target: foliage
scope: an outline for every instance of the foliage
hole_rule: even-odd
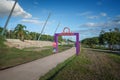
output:
[[[23,41],[25,40],[23,39],[30,40],[38,40],[40,33],[35,32],[31,32],[27,30],[26,31],[27,26],[20,24],[19,24],[13,29],[15,30],[7,30],[6,28],[5,34],[4,34],[6,38],[13,39],[19,39]],[[42,33],[40,40],[45,41],[53,41],[54,40],[54,36],[43,34]],[[62,42],[63,40],[64,39],[60,36],[59,38],[58,36],[58,42]],[[1,33],[3,29],[1,26],[0,29],[0,33]]]
[[[118,80],[120,79],[119,75],[120,69],[119,71],[120,56],[113,54],[115,56],[113,56],[109,58],[109,55],[112,55],[110,54],[98,52],[88,50],[90,51],[88,51],[84,49],[84,51],[83,49],[79,56],[73,56],[65,61],[65,62],[62,63],[57,65],[57,67],[56,67],[48,72],[48,73],[41,77],[39,80]],[[112,59],[114,58],[112,57],[117,58],[116,61]]]
[[[3,29],[4,28],[0,27],[0,35],[1,33]]]
[[[5,46],[5,43],[4,45],[5,38],[2,36],[0,36],[0,48]]]
[[[99,38],[100,44],[104,44],[102,45],[107,44],[108,44],[110,49],[112,49],[112,45],[118,44],[119,46],[120,44],[120,32],[118,28],[115,28],[113,32],[110,28],[110,32],[106,32],[102,34],[100,34]]]
[[[69,42],[75,42],[69,39],[66,40]]]
[[[99,37],[87,38],[81,41],[82,43],[83,44],[93,48],[95,48],[95,46],[96,46],[100,45],[98,46],[105,45],[109,45],[109,49],[112,49],[112,45],[117,45],[115,44],[120,45],[120,32],[118,28],[114,28],[113,32],[111,28],[109,31],[110,32],[106,32],[102,30],[101,31]]]
[[[29,48],[29,50],[27,49],[20,50],[15,48],[10,48],[6,46],[6,47],[0,47],[0,69],[3,69],[15,66],[21,64],[32,61],[38,59],[42,58],[46,56],[52,55],[52,52],[53,48],[51,47],[46,47],[45,49],[43,48],[38,48],[42,50],[38,51],[35,51],[38,47],[37,48],[33,47],[34,48]],[[60,45],[59,50],[59,52],[61,52],[71,48],[71,46],[65,46],[61,47]],[[0,45],[1,46],[1,43]]]
[[[62,40],[62,36],[59,36],[58,38],[58,42],[61,43],[63,39]]]
[[[16,36],[16,38],[18,38],[23,41],[24,41],[24,37],[25,37],[27,31],[24,29],[27,27],[21,24],[19,24],[15,27],[14,32]]]
[[[93,37],[91,38],[87,38],[81,41],[82,44],[88,45],[88,46],[93,48],[95,45],[99,44],[99,40],[98,37]]]
[[[120,64],[120,56],[119,55],[111,54],[107,56],[113,60],[113,61],[119,64]]]

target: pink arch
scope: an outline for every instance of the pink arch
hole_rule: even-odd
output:
[[[76,49],[76,55],[78,55],[80,51],[80,47],[79,38],[79,33],[68,33],[70,32],[66,33],[65,32],[61,33],[56,33],[54,36],[54,40],[56,43],[56,50],[58,53],[58,36],[64,36],[62,35],[67,36],[74,36],[75,34],[76,38],[76,45],[75,43]],[[65,28],[64,27],[64,29],[65,29]],[[64,31],[64,30],[63,29],[63,31]]]
[[[65,31],[67,28],[68,32],[67,33],[70,33],[70,29],[67,27],[66,26],[63,30],[63,33],[66,33]]]

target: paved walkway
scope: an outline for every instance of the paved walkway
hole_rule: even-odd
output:
[[[40,59],[24,64],[22,64],[22,65],[11,68],[4,70],[0,71],[0,80],[39,80],[40,76],[42,76],[46,73],[53,68],[57,66],[57,64],[58,64],[64,61],[75,54],[75,48],[71,48],[71,49],[65,51],[57,54],[51,55],[47,57]]]

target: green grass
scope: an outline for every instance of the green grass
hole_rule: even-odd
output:
[[[101,52],[93,53],[94,54],[90,53],[85,53],[82,49],[82,51],[79,56],[73,56],[64,62],[58,65],[57,66],[57,67],[51,70],[46,74],[39,79],[40,80],[120,80],[120,77],[119,72],[120,72],[119,68],[120,64],[119,65],[120,61],[120,56],[113,54],[99,53]],[[93,57],[90,56],[94,56],[95,53],[96,55],[97,56]],[[92,58],[97,58],[95,59],[90,59]],[[101,59],[103,59],[106,58],[104,62],[104,60]],[[104,58],[101,57],[105,56],[104,57]],[[100,59],[99,57],[100,55]],[[103,61],[100,61],[101,60]],[[109,63],[106,63],[107,62]]]
[[[58,65],[57,66],[57,67],[49,71],[46,75],[41,77],[40,80],[51,80],[63,69],[65,69],[63,68],[67,66],[66,65],[70,63],[74,58],[75,60],[75,56],[72,56],[72,57],[66,60],[65,62]]]
[[[58,65],[57,66],[57,67],[53,69],[45,75],[40,78],[40,80],[80,80],[80,76],[81,78],[82,76],[88,74],[86,73],[91,72],[88,68],[88,66],[86,65],[91,64],[91,60],[90,62],[89,59],[85,56],[83,55],[85,54],[81,54],[78,56],[73,56],[64,62]]]
[[[8,68],[9,67],[16,66],[16,65],[24,63],[38,59],[52,54],[52,50],[51,49],[43,50],[39,52],[33,51],[26,51],[13,48],[0,48],[0,69]]]
[[[6,45],[4,45],[4,43],[5,39],[0,35],[0,49],[2,47],[6,47]]]
[[[112,53],[108,55],[110,59],[111,59],[115,62],[119,64],[120,64],[120,55],[118,54],[112,54]]]
[[[42,58],[46,56],[52,55],[53,54],[52,51],[52,47],[45,47],[47,48],[39,51],[32,51],[32,49],[36,49],[34,48],[28,48],[31,49],[30,51],[26,51],[26,49],[21,50],[14,48],[10,48],[6,46],[3,44],[4,40],[0,40],[0,70],[4,69],[18,65],[28,62],[38,59]],[[68,47],[62,46],[64,47],[59,47],[59,52],[66,50],[72,47]]]

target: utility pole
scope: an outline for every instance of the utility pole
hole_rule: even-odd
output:
[[[2,31],[1,35],[3,36],[7,27],[8,24],[13,12],[17,2],[19,1],[17,0],[15,0],[15,2],[11,10],[6,22]]]
[[[50,18],[51,14],[50,12],[45,22],[45,24],[44,24],[40,34],[38,39],[39,41],[42,34],[47,23],[49,18]]]
[[[57,30],[60,25],[60,22],[59,22],[54,33],[55,34]]]

